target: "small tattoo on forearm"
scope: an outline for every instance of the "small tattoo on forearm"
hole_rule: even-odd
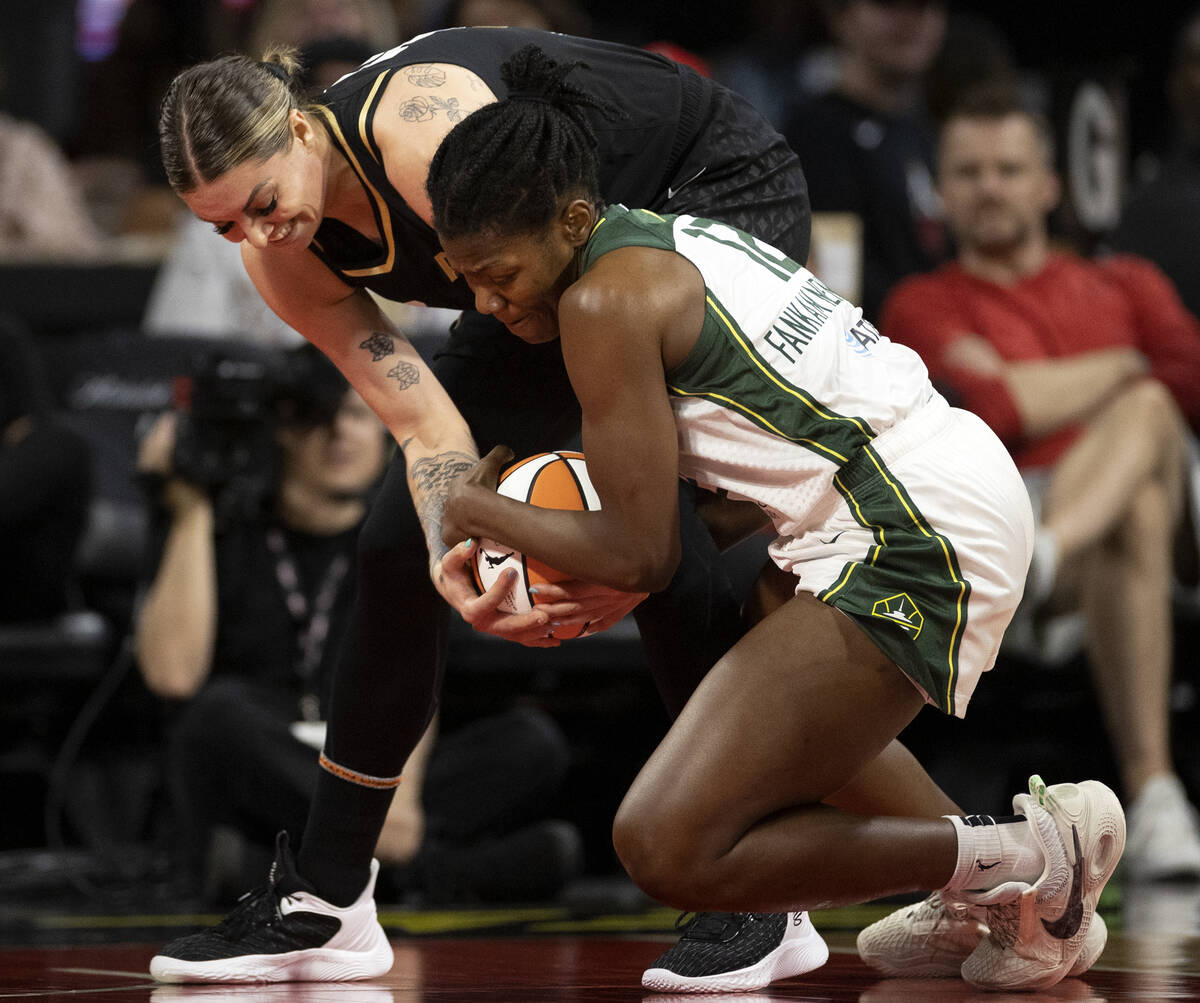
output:
[[[374,332],[358,346],[372,353],[372,362],[377,362],[394,353],[394,339],[383,332]]]
[[[457,98],[442,99],[435,97],[414,97],[400,105],[400,117],[406,121],[413,122],[420,122],[432,120],[438,111],[445,111],[450,121],[457,122],[462,118],[462,112]]]
[[[388,371],[387,376],[396,381],[400,390],[408,389],[419,382],[419,371],[415,365],[405,362],[401,362]]]
[[[407,68],[406,75],[408,82],[416,86],[430,88],[443,86],[446,81],[446,72],[437,66],[429,64],[415,64]]]
[[[413,498],[417,513],[424,530],[431,559],[436,562],[450,549],[443,543],[441,536],[442,515],[450,488],[456,480],[475,466],[478,458],[466,453],[453,451],[418,460],[409,467],[409,478],[413,488]]]

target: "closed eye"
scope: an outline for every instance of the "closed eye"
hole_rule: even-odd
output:
[[[233,222],[226,222],[228,223],[213,224],[213,228],[216,234],[224,236],[233,228]]]
[[[265,217],[274,212],[277,206],[277,196],[273,196],[271,200],[267,206],[256,210],[257,215]]]

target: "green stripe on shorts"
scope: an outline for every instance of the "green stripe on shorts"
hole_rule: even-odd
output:
[[[970,584],[962,577],[951,541],[933,531],[900,482],[887,469],[876,452],[868,446],[861,449],[833,479],[856,521],[873,532],[876,544],[862,560],[848,563],[838,581],[816,596],[853,617],[880,648],[947,714],[953,714],[960,644],[966,626]]]

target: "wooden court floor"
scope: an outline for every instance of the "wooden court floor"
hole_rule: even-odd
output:
[[[673,938],[674,912],[656,908],[616,914],[584,914],[567,907],[434,911],[380,909],[397,957],[389,975],[370,983],[306,984],[243,987],[155,986],[145,972],[158,944],[217,917],[186,915],[139,915],[121,911],[43,909],[34,904],[0,913],[0,999],[83,1001],[252,1000],[306,1003],[422,1003],[426,1001],[654,1001],[697,999],[643,991],[639,985],[640,972]],[[1200,1000],[1200,885],[1122,888],[1114,883],[1106,891],[1102,909],[1110,928],[1109,946],[1097,966],[1083,978],[1066,979],[1051,991],[1029,994],[982,993],[957,980],[882,979],[861,964],[853,948],[856,931],[894,906],[871,906],[814,913],[813,919],[832,947],[829,964],[814,972],[755,993],[706,995],[698,999],[760,1003],[767,1000],[854,1001],[861,1003],[940,1003],[1054,1000]]]

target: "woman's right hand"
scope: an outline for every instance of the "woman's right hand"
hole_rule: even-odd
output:
[[[499,608],[512,582],[501,576],[482,596],[477,592],[471,568],[479,545],[477,540],[469,539],[449,549],[435,568],[434,581],[441,595],[474,630],[532,647],[556,647],[562,642],[551,636],[550,616],[540,608],[515,615]]]

